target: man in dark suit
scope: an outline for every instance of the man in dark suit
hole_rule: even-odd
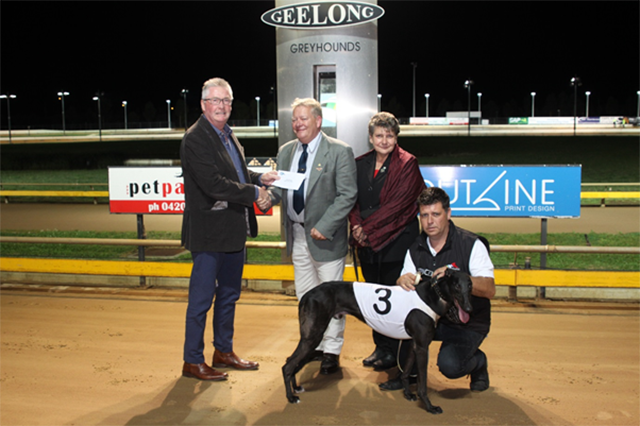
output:
[[[214,345],[213,367],[228,367],[243,370],[258,370],[258,363],[242,359],[233,352],[233,344],[235,305],[240,296],[246,237],[257,235],[257,223],[253,206],[255,201],[262,210],[271,206],[267,190],[261,185],[270,185],[277,177],[276,171],[260,174],[247,170],[243,149],[227,123],[232,109],[233,93],[228,82],[218,77],[205,82],[202,91],[201,107],[203,114],[195,124],[189,128],[182,141],[180,150],[186,202],[183,218],[182,239],[183,246],[192,252],[193,266],[190,281],[185,334],[183,376],[206,380],[227,380],[227,373],[215,370],[206,364],[204,358],[204,333],[207,314],[215,298],[213,319]]]
[[[299,300],[308,291],[326,281],[342,280],[348,246],[348,225],[347,216],[355,203],[357,194],[356,165],[352,148],[344,142],[327,136],[321,131],[322,119],[322,107],[316,99],[296,99],[292,105],[292,126],[297,138],[281,146],[277,159],[278,169],[305,174],[305,180],[298,191],[272,189],[275,203],[282,201],[281,215],[285,231],[288,255],[291,255],[294,268],[296,294]],[[345,317],[332,320],[318,349],[318,357],[322,355],[321,374],[331,374],[339,370],[339,356],[344,340]]]

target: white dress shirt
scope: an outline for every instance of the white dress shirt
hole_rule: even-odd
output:
[[[308,153],[306,170],[305,175],[305,179],[302,185],[304,189],[305,205],[306,203],[306,186],[310,177],[310,173],[322,136],[321,132],[308,144],[307,153]],[[287,190],[287,213],[290,219],[294,222],[304,223],[304,209],[299,213],[301,214],[296,213],[293,207],[293,196],[294,190]],[[293,157],[290,170],[292,172],[297,172],[299,160],[302,153],[303,152],[302,143],[298,141],[296,150]]]

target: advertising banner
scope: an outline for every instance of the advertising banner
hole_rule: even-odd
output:
[[[572,125],[574,122],[574,117],[509,117],[508,122],[509,124],[522,125],[530,124],[531,125]],[[579,125],[587,124],[606,124],[613,123],[606,117],[577,117],[576,120]]]
[[[562,218],[580,217],[581,166],[540,166],[420,166],[421,172],[428,187],[436,186],[446,190],[451,200],[452,215],[460,217],[517,217]]]
[[[469,122],[468,117],[410,117],[410,124],[413,125],[468,125]]]
[[[181,167],[108,167],[109,201],[110,213],[151,214],[182,214],[185,208],[184,193],[184,185]],[[261,173],[271,170],[271,167],[252,167],[251,170]],[[253,205],[257,214],[263,214],[258,208]],[[272,215],[272,208],[265,214]]]

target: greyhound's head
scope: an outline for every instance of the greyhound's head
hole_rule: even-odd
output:
[[[431,286],[441,299],[447,304],[445,316],[452,322],[457,323],[465,323],[469,321],[469,315],[472,311],[471,297],[472,283],[470,276],[463,272],[452,269],[447,269],[442,277],[436,280],[432,278]]]

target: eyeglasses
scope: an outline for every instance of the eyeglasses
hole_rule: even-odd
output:
[[[201,99],[206,102],[207,101],[211,102],[212,105],[217,106],[221,104],[221,103],[227,106],[231,105],[233,101],[233,99],[227,98],[222,99],[218,98],[210,98],[206,99]]]

